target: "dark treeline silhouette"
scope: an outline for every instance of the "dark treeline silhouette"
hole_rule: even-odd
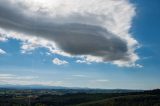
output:
[[[42,106],[160,106],[160,90],[156,89],[158,90],[146,91],[141,92],[125,93],[69,93],[60,95],[52,94],[44,94],[38,95],[40,94],[30,95],[23,95],[23,92],[21,92],[15,95],[13,94],[0,94],[0,106]]]

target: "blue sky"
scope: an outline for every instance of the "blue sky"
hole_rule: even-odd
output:
[[[116,3],[120,8],[124,7],[122,14],[123,15],[122,20],[118,20],[116,15],[110,18],[115,18],[124,26],[122,29],[117,25],[111,27],[107,26],[107,31],[108,30],[114,33],[112,34],[109,33],[111,38],[114,36],[109,45],[113,47],[116,51],[116,53],[109,51],[104,51],[108,53],[106,57],[106,55],[101,55],[99,52],[91,53],[87,51],[84,46],[88,45],[81,45],[81,42],[94,45],[94,43],[88,41],[86,42],[80,41],[79,37],[70,36],[64,36],[60,39],[53,37],[53,41],[56,42],[56,48],[60,47],[62,50],[60,53],[50,49],[50,43],[48,43],[52,37],[40,36],[35,36],[38,37],[47,38],[47,41],[39,40],[35,40],[31,38],[24,38],[25,35],[20,35],[19,34],[33,34],[30,32],[25,32],[24,28],[21,32],[21,28],[17,29],[12,28],[11,24],[2,25],[4,21],[0,21],[0,28],[5,29],[5,31],[0,30],[0,84],[3,85],[7,84],[24,85],[30,85],[34,84],[41,85],[60,86],[73,87],[105,88],[109,89],[112,88],[137,89],[151,89],[160,88],[160,76],[159,78],[160,73],[159,68],[160,70],[160,46],[159,37],[160,32],[159,28],[160,22],[160,6],[159,8],[160,1],[158,0],[149,1],[141,0],[130,0],[130,3],[125,1],[121,3]],[[131,57],[127,58],[121,55],[122,50],[124,46],[117,46],[117,44],[123,44],[119,38],[116,31],[118,30],[122,30],[124,34],[126,33],[124,27],[129,27],[127,26],[132,25],[127,30],[131,37],[138,42],[138,46],[136,48],[137,43],[133,43],[131,47],[127,45],[128,50],[127,52],[134,49],[131,54],[135,54],[138,58]],[[70,46],[63,45],[64,40],[71,42],[75,40],[77,41],[72,44],[80,44],[76,48],[77,51],[74,51],[74,47]],[[84,29],[73,29],[72,26],[67,26],[72,28],[71,29],[64,29],[60,26],[62,32],[64,31],[76,30],[79,36],[83,36],[78,33],[78,31],[87,31]],[[88,53],[87,55],[95,56],[99,56],[104,59],[102,61],[96,57],[96,59],[87,57],[84,56],[83,52]],[[94,20],[93,16],[89,17],[81,16],[82,19],[90,20]],[[8,33],[7,31],[11,29],[18,33],[15,33]],[[80,23],[81,20],[71,17],[76,22]],[[62,16],[62,22],[68,20],[70,23],[70,18],[65,20]],[[108,11],[112,13],[120,15],[115,11]],[[107,15],[100,11],[100,15]],[[107,24],[110,22],[106,18],[102,21],[107,20]],[[93,28],[90,26],[85,26],[85,28]],[[101,26],[98,22],[94,25]],[[116,8],[107,6],[108,8],[115,9]],[[126,23],[122,21],[124,17],[124,21],[128,19]],[[101,45],[102,44],[97,41],[97,45]],[[0,19],[3,18],[2,14],[0,14]],[[36,34],[41,34],[37,30]],[[5,6],[5,2],[1,1]],[[133,11],[135,8],[135,16]],[[86,25],[90,25],[89,21]],[[125,38],[126,42],[130,42]],[[112,58],[117,56],[118,54],[118,58]],[[125,12],[127,8],[128,13]],[[89,31],[86,32],[89,33],[93,34]],[[97,9],[101,11],[101,8]],[[67,14],[66,10],[64,14]],[[131,20],[127,18],[129,16]],[[14,37],[17,34],[19,36]],[[82,7],[84,6],[82,2]],[[60,21],[57,19],[58,23]],[[112,30],[117,28],[117,30]],[[47,32],[48,36],[50,34]],[[60,32],[55,32],[58,34]],[[97,46],[99,48],[102,46]],[[114,61],[119,61],[118,63]],[[97,14],[92,12],[90,13]],[[113,39],[116,38],[116,41]],[[125,65],[122,63],[125,62]],[[99,3],[99,5],[103,5]],[[111,22],[111,24],[115,22]],[[107,49],[101,50],[103,51]],[[95,28],[99,27],[92,27]]]

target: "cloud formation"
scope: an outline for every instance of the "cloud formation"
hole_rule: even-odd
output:
[[[61,81],[39,81],[38,78],[40,77],[36,76],[22,76],[11,74],[0,74],[0,85],[6,84],[15,85],[37,85],[52,86],[62,86],[63,84],[63,82]]]
[[[99,79],[94,81],[98,82],[109,82],[109,80],[103,79]]]
[[[84,78],[88,77],[88,76],[80,74],[76,74],[71,76],[76,77]]]
[[[64,60],[61,60],[57,58],[56,58],[52,60],[53,63],[57,65],[61,65],[68,64],[68,62]]]
[[[6,52],[4,50],[0,49],[0,56],[2,54],[6,54]]]
[[[131,37],[129,32],[131,25],[131,21],[135,14],[135,7],[130,3],[126,0],[112,1],[114,0],[94,0],[90,1],[82,0],[44,0],[40,1],[36,0],[23,0],[25,1],[17,0],[0,0],[0,27],[4,32],[10,31],[8,32],[17,33],[11,38],[18,38],[18,33],[30,37],[35,37],[39,38],[44,39],[43,43],[38,40],[33,40],[27,44],[23,45],[22,48],[24,50],[34,50],[34,48],[41,46],[48,48],[52,53],[56,53],[64,56],[77,57],[82,59],[78,61],[89,63],[92,62],[110,62],[116,64],[120,66],[136,66],[135,62],[139,59],[135,52],[134,52],[137,46],[137,41]],[[52,62],[60,64],[67,61],[62,61],[56,58]],[[19,38],[22,40],[25,38],[21,37]],[[54,44],[48,43],[49,42],[54,42]],[[51,50],[52,46],[54,49]]]

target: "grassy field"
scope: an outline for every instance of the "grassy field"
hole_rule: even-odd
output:
[[[128,95],[126,96],[114,97],[112,98],[100,100],[92,102],[84,103],[76,105],[74,106],[160,106],[160,97],[157,95]]]

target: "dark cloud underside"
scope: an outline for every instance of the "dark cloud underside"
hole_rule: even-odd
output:
[[[24,10],[26,9],[21,7],[23,6],[14,5],[6,0],[1,0],[0,3],[0,27],[6,30],[10,30],[26,34],[26,35],[35,36],[41,37],[55,42],[59,48],[60,48],[64,51],[73,55],[89,55],[101,57],[106,61],[119,60],[128,59],[127,50],[128,52],[127,43],[119,37],[113,34],[104,28],[100,26],[91,25],[77,22],[71,23],[64,23],[62,22],[66,19],[64,18],[72,19],[72,16],[65,17],[61,17],[61,19],[60,20],[55,22],[53,18],[46,17],[38,14],[31,14],[28,12]]]

